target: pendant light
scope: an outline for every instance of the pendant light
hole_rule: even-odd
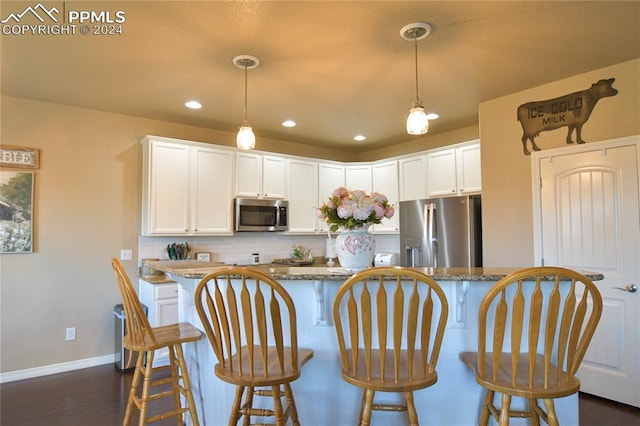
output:
[[[244,119],[236,138],[237,147],[242,149],[249,150],[255,148],[255,136],[247,120],[247,70],[255,68],[259,65],[259,59],[253,56],[247,55],[240,55],[233,58],[233,63],[238,67],[244,69],[245,75],[244,106]]]
[[[418,55],[417,51],[418,41],[426,37],[431,33],[432,29],[431,25],[427,23],[412,23],[403,27],[400,32],[402,38],[414,42],[415,60],[415,76],[416,96],[414,100],[407,119],[407,132],[411,135],[419,135],[426,134],[428,130],[428,118],[418,94]]]

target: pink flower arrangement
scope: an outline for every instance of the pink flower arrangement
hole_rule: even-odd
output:
[[[374,192],[369,195],[364,190],[350,190],[344,187],[339,187],[333,191],[328,201],[318,208],[317,213],[318,217],[325,220],[330,225],[330,230],[335,232],[339,228],[352,229],[373,224],[380,224],[383,218],[389,218],[393,217],[395,210],[384,194]]]

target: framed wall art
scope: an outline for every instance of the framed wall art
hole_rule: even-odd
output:
[[[7,170],[3,168],[0,172],[0,253],[31,253],[33,249],[33,224],[34,172]]]

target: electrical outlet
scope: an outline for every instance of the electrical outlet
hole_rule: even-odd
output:
[[[71,328],[66,328],[66,340],[68,341],[72,341],[76,339],[76,328],[74,327],[69,327]]]
[[[121,252],[120,256],[120,260],[132,260],[132,250],[130,249],[122,249]]]

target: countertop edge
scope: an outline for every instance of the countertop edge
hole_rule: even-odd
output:
[[[258,265],[251,268],[266,274],[277,280],[305,280],[344,281],[354,273],[339,268],[331,268],[324,266],[296,266],[292,267],[277,265]],[[509,274],[522,269],[513,267],[495,268],[484,268],[411,268],[422,272],[438,281],[497,281]],[[192,261],[187,264],[174,263],[180,261],[161,261],[153,263],[154,269],[164,272],[171,277],[180,277],[188,279],[202,279],[209,273],[230,267],[230,265],[215,265],[204,262],[200,264]],[[578,271],[594,282],[604,279],[604,275],[596,272]]]

